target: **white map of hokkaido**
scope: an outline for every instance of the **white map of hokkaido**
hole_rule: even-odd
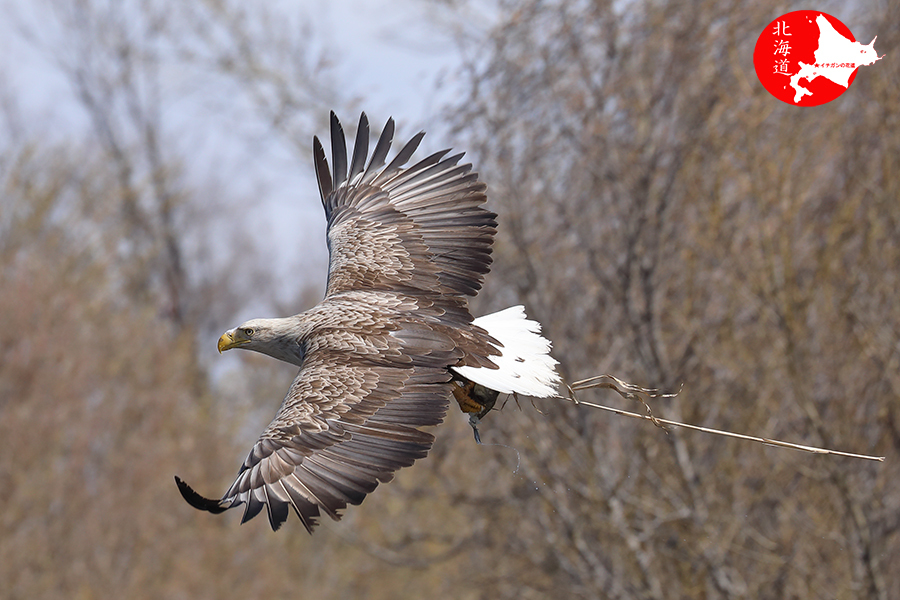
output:
[[[880,59],[874,48],[875,38],[867,45],[851,41],[836,31],[830,23],[822,14],[815,19],[819,30],[818,46],[814,54],[816,64],[808,64],[798,61],[801,69],[790,78],[790,85],[796,90],[793,100],[796,104],[806,95],[812,95],[811,91],[799,84],[800,79],[806,79],[808,83],[818,77],[824,77],[845,88],[849,87],[849,78],[857,67],[870,65]]]

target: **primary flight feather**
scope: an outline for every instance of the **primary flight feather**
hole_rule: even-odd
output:
[[[329,271],[325,298],[314,308],[292,317],[251,320],[223,334],[217,343],[220,352],[234,348],[253,350],[301,367],[279,409],[250,452],[232,485],[219,500],[204,498],[176,477],[181,494],[194,507],[216,513],[244,504],[243,523],[265,510],[272,528],[278,530],[292,508],[310,533],[322,512],[336,521],[347,504],[357,505],[382,482],[390,481],[395,471],[426,455],[435,438],[417,428],[441,423],[452,395],[475,418],[485,415],[499,392],[545,397],[556,394],[559,378],[538,323],[528,320],[519,306],[473,320],[467,301],[479,291],[491,263],[491,248],[496,231],[496,215],[484,208],[486,188],[469,164],[458,164],[463,155],[439,151],[406,168],[424,134],[416,135],[387,163],[395,122],[389,119],[368,162],[369,126],[365,113],[361,117],[349,163],[343,128],[331,113],[332,172],[318,137],[313,142],[315,168],[327,223]]]

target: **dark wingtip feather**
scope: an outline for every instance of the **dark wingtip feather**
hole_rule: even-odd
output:
[[[264,505],[264,503],[255,497],[251,491],[248,495],[243,515],[241,520],[241,524],[245,523],[257,516],[261,511]]]
[[[270,525],[273,531],[278,531],[282,524],[287,520],[289,512],[288,503],[272,496],[266,491],[267,500],[266,505],[267,514]]]
[[[327,196],[332,192],[332,182],[328,164],[323,146],[317,136],[313,137],[313,153],[315,169],[319,188],[322,202],[324,206]]]
[[[375,149],[368,165],[366,179],[373,177],[377,171],[385,164],[387,155],[391,146],[395,129],[395,124],[393,118],[389,118],[376,145]]]
[[[384,175],[389,175],[400,167],[408,162],[418,147],[425,135],[425,131],[420,131],[407,142],[391,162],[384,170]]]
[[[215,500],[203,497],[196,492],[187,484],[177,476],[174,477],[179,490],[184,499],[193,507],[197,509],[207,511],[216,514],[224,512],[229,507],[223,507],[219,500]]]
[[[333,167],[333,189],[336,189],[347,178],[347,154],[346,141],[342,126],[335,113],[332,110],[330,114],[331,120],[331,136]]]
[[[360,118],[355,141],[348,180],[352,181],[354,177],[363,172],[368,151],[369,137],[369,123],[365,112],[362,112]]]
[[[320,513],[317,505],[308,501],[296,490],[290,485],[284,484],[289,496],[290,503],[298,517],[301,521],[309,534],[312,534],[314,527],[318,525],[317,518]]]

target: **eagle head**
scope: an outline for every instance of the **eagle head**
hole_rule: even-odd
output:
[[[254,319],[246,322],[235,328],[225,332],[218,340],[217,348],[220,353],[233,348],[241,348],[258,352],[295,364],[300,365],[302,361],[302,349],[299,337],[299,332],[294,322],[294,318],[282,319]]]

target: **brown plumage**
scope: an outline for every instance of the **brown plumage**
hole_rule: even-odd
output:
[[[219,351],[236,347],[258,351],[301,367],[277,414],[249,453],[232,485],[219,500],[205,499],[176,477],[181,494],[194,507],[216,513],[244,504],[243,523],[266,509],[272,529],[279,529],[292,507],[310,533],[321,512],[336,520],[347,504],[358,504],[382,482],[390,481],[395,471],[428,454],[434,436],[417,428],[441,423],[451,395],[451,367],[497,368],[490,358],[499,354],[500,344],[474,323],[466,302],[478,292],[491,263],[491,247],[496,230],[495,214],[483,208],[486,190],[469,164],[459,165],[462,154],[436,153],[404,169],[424,134],[415,135],[386,166],[394,129],[393,119],[388,121],[368,163],[369,127],[364,113],[360,120],[352,156],[349,160],[342,126],[331,113],[332,173],[318,138],[313,143],[315,167],[327,221],[327,239],[330,257],[326,297],[313,309],[285,319],[254,319],[221,336]]]

